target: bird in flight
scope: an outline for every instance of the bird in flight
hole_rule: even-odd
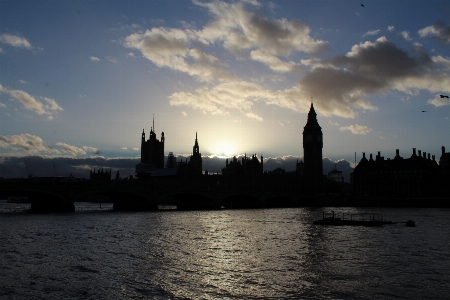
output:
[[[449,98],[449,96],[447,95],[440,95],[440,98]]]
[[[423,111],[421,112],[425,112],[427,111]]]
[[[364,7],[364,4],[360,3],[361,6]]]

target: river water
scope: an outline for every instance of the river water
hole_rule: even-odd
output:
[[[326,208],[348,213],[365,212],[382,213],[386,219],[401,222],[413,219],[417,227],[407,227],[403,224],[385,225],[381,227],[328,227],[313,225],[312,221],[321,218],[323,208],[311,209],[306,208],[204,211],[176,211],[128,213],[111,211],[111,205],[77,203],[75,213],[32,214],[19,212],[20,206],[12,206],[3,202],[0,207],[0,299],[263,299],[448,299],[450,291],[450,209]]]

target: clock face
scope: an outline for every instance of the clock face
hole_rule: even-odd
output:
[[[305,135],[305,140],[308,142],[312,140],[312,136],[310,134],[306,134],[308,135]]]

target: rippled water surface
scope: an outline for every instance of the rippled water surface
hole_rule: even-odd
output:
[[[323,209],[224,210],[218,211],[113,213],[106,204],[100,209],[97,204],[88,207],[81,203],[74,214],[61,214],[0,213],[0,299],[165,299],[188,298],[195,299],[242,298],[371,299],[391,298],[410,299],[448,299],[450,272],[449,248],[450,242],[450,209],[377,209],[333,208],[340,212],[371,212],[384,214],[385,218],[395,221],[415,220],[417,226],[412,228],[400,223],[377,228],[367,227],[326,227],[313,225],[311,221],[321,218]]]

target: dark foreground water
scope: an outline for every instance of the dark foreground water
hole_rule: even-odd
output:
[[[450,299],[450,209],[377,209],[333,208],[337,212],[368,212],[383,213],[385,218],[395,221],[415,220],[417,226],[412,228],[403,224],[387,225],[378,228],[364,227],[325,227],[313,225],[312,221],[321,217],[322,209],[291,209],[118,213],[110,211],[105,204],[100,211],[98,204],[77,204],[77,212],[69,214],[34,214],[1,212],[0,202],[0,299],[176,299],[180,298],[203,299],[231,298],[240,299],[272,298],[287,299]]]

